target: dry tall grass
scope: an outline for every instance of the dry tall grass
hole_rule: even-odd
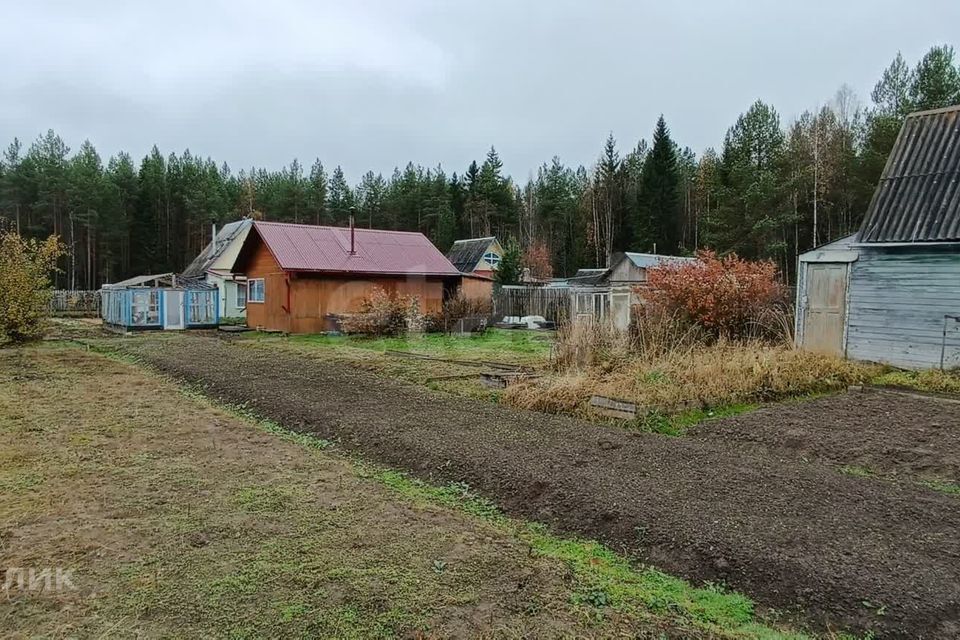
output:
[[[723,340],[710,343],[698,329],[668,315],[654,319],[646,318],[628,334],[600,324],[583,324],[561,329],[554,355],[556,375],[508,388],[504,395],[505,401],[515,406],[551,412],[585,412],[591,395],[600,395],[635,402],[640,406],[668,413],[686,409],[713,407],[745,402],[755,402],[842,389],[851,384],[863,383],[877,374],[880,369],[827,356],[794,349],[784,340],[773,343],[756,340],[738,342]]]

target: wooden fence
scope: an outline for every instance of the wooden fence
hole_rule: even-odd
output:
[[[494,293],[493,305],[494,309],[494,315],[498,320],[505,316],[521,316],[539,315],[550,321],[561,322],[568,320],[570,315],[570,298],[569,289],[525,286],[504,286]]]
[[[50,311],[53,316],[72,317],[100,317],[100,292],[88,290],[55,290],[49,304]]]

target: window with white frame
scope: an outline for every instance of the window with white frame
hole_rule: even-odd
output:
[[[241,286],[237,286],[236,301],[236,308],[241,309],[245,307],[247,302],[247,287],[245,284]]]
[[[137,326],[152,325],[160,324],[159,309],[159,291],[153,289],[148,290],[134,290],[132,293],[131,314],[132,324]]]
[[[496,269],[501,261],[501,256],[494,252],[488,252],[483,255],[483,259],[493,268]]]
[[[247,293],[247,302],[252,303],[264,303],[264,279],[260,278],[261,279],[254,279],[248,280]]]

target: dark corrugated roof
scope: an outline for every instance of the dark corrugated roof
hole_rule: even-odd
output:
[[[493,237],[459,240],[454,243],[447,255],[448,260],[461,272],[466,273],[472,272],[491,244],[496,239]]]
[[[208,269],[220,256],[236,237],[252,223],[252,219],[244,219],[239,221],[232,222],[225,225],[217,232],[215,243],[211,241],[204,249],[188,266],[184,271],[182,275],[190,277],[203,277]]]
[[[870,204],[859,235],[859,241],[864,243],[905,242],[960,242],[960,105],[947,108],[911,114],[906,119],[893,148]]]

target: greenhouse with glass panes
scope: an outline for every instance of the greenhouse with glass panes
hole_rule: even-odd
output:
[[[101,315],[105,324],[113,328],[125,330],[173,330],[215,328],[219,323],[219,291],[217,287],[195,278],[186,278],[170,273],[135,277],[116,283],[104,285],[101,290]]]

